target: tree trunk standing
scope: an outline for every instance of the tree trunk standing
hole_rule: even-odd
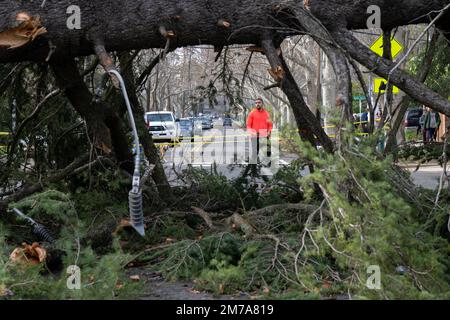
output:
[[[319,41],[319,44],[322,48],[329,59],[333,68],[336,80],[335,85],[336,94],[342,101],[342,109],[341,126],[346,121],[353,122],[353,115],[352,106],[353,100],[352,87],[351,74],[347,59],[343,53],[338,49],[328,44],[324,41]]]
[[[190,50],[189,49],[188,67],[188,85],[189,83],[188,90],[188,96],[191,97],[193,93],[192,86],[192,51]],[[191,99],[189,99],[189,102],[191,102]],[[185,106],[182,107],[185,108]]]
[[[172,104],[171,91],[171,85],[170,83],[166,86],[167,102],[167,110],[168,110],[172,112],[176,113],[176,111],[174,105]],[[170,74],[169,76],[169,83],[170,81]]]
[[[343,137],[343,129],[345,130],[348,124],[352,132],[354,130],[353,121],[354,123],[352,108],[353,99],[351,75],[346,56],[339,50],[328,44],[326,41],[318,40],[319,44],[322,48],[329,59],[333,68],[336,80],[335,85],[336,94],[333,105],[336,105],[336,109],[340,114],[339,120],[335,122],[336,127],[335,134],[336,135],[335,139],[338,150],[341,146]]]
[[[315,101],[316,107],[318,111],[317,117],[321,120],[321,108],[323,104],[322,93],[322,80],[321,76],[322,72],[322,51],[320,47],[318,47],[317,50],[317,67],[316,76],[315,97]]]
[[[151,93],[152,98],[151,111],[161,111],[160,105],[160,101],[158,99],[158,95],[157,93],[159,85],[160,63],[156,67],[155,78],[154,82],[154,86],[152,89],[152,95]]]
[[[146,88],[147,86],[146,93],[146,107],[145,111],[148,112],[152,111],[151,110],[152,92],[152,81],[150,76],[147,81],[148,82]]]
[[[383,110],[381,120],[379,124],[379,129],[383,129],[386,123],[387,118],[391,122],[393,95],[393,86],[391,82],[387,82],[384,91],[384,95]],[[391,34],[392,34],[391,30],[384,30],[383,33],[383,58],[389,61],[393,61],[392,57]]]
[[[333,117],[335,105],[336,93],[336,78],[330,61],[326,55],[322,55],[322,71],[321,75],[322,79],[321,81],[322,85],[321,89],[321,99],[323,104],[323,110],[325,114],[325,132],[330,135],[336,135],[336,128],[331,126],[334,121],[331,121]]]

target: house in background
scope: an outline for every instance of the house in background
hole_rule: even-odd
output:
[[[437,135],[439,143],[440,142],[444,142],[446,135],[449,136],[450,134],[450,118],[442,114],[440,114],[441,120],[441,124],[438,131]]]

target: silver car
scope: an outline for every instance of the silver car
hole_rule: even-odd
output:
[[[194,129],[194,122],[192,119],[188,118],[183,118],[179,120],[180,130],[180,140],[190,138],[192,143],[194,140],[194,134],[195,136]]]

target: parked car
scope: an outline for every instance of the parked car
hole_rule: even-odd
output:
[[[405,116],[405,127],[409,128],[412,127],[419,127],[420,125],[420,118],[422,117],[423,113],[423,109],[421,108],[414,108],[408,110]]]
[[[180,128],[179,123],[172,112],[150,112],[145,114],[145,119],[150,133],[155,141],[160,142],[166,142],[177,143],[180,138]]]
[[[232,127],[233,123],[232,124],[232,119],[228,117],[224,118],[223,122],[223,126],[226,127]]]
[[[202,129],[205,130],[212,129],[214,127],[213,122],[209,117],[201,117],[200,120],[201,118],[202,125]]]
[[[193,117],[191,118],[189,118],[193,121],[194,127],[194,136],[201,135],[203,130],[203,123],[201,119],[202,118]]]
[[[189,118],[182,118],[184,119],[180,119],[179,123],[180,127],[180,139],[186,138],[190,138],[192,143],[194,140],[195,132],[194,123],[193,119]]]

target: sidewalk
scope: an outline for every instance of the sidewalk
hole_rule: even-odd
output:
[[[418,185],[428,189],[434,190],[438,188],[440,179],[443,169],[437,162],[432,162],[425,164],[421,165],[418,171],[414,172],[416,170],[418,163],[409,162],[407,163],[400,163],[399,165],[404,168],[411,172],[411,176],[414,182]]]

